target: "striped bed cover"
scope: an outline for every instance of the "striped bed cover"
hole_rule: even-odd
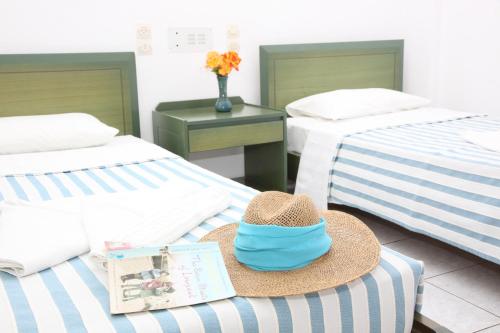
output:
[[[415,308],[419,308],[423,289],[422,280],[423,264],[388,249],[383,249],[381,263],[374,271],[344,286],[300,296],[269,298],[244,298],[240,297],[194,306],[125,315],[109,315],[108,293],[106,287],[106,273],[96,268],[86,255],[75,258],[57,266],[27,277],[19,279],[5,273],[0,273],[0,333],[19,332],[124,332],[247,332],[410,332]],[[231,191],[233,202],[230,208],[205,222],[184,236],[178,242],[195,242],[208,232],[219,226],[239,221],[249,200],[258,192],[254,190],[200,168],[180,158],[166,158],[138,163],[39,175],[30,174],[0,177],[0,200],[19,198],[33,201],[120,191],[138,190],[149,187],[153,188],[177,178],[208,185],[222,185]]]
[[[489,131],[500,130],[500,121],[483,116],[472,116],[468,118],[366,131],[344,138],[337,155],[333,158],[329,186],[329,202],[355,207],[371,213],[411,230],[435,238],[500,265],[500,153],[484,149],[474,144],[466,142],[460,135],[465,131]]]

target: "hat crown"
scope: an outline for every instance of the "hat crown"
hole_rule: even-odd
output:
[[[288,227],[302,227],[314,225],[320,223],[320,216],[311,199],[305,195],[293,195],[286,193],[274,191],[268,191],[258,195],[249,203],[244,216],[245,223],[260,225],[274,225]]]

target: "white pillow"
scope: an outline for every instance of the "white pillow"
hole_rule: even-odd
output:
[[[306,97],[293,102],[286,106],[287,113],[291,116],[306,116],[322,118],[332,120],[336,120],[360,117],[371,115],[381,114],[413,109],[425,106],[430,104],[430,100],[420,97],[393,90],[378,88],[369,88],[367,89],[345,89],[332,91],[318,94]]]
[[[92,115],[81,113],[66,113],[62,114],[30,116],[0,117],[0,154],[12,154],[60,150],[80,148],[103,145],[111,141],[119,131],[101,122]]]

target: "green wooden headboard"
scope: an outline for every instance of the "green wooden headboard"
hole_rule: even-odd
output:
[[[260,46],[260,66],[261,104],[276,108],[282,109],[290,102],[310,95],[338,89],[359,88],[387,88],[397,90],[402,90],[404,40],[387,40],[385,41],[351,42],[311,44],[270,45]]]
[[[118,53],[41,54],[0,55],[0,117],[7,116],[36,115],[72,112],[82,112],[92,114],[105,123],[119,129],[121,134],[131,134],[140,137],[135,59],[134,53],[126,52]]]

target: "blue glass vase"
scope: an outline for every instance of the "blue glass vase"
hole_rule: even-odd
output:
[[[221,112],[230,112],[232,108],[232,104],[230,100],[227,96],[227,84],[228,76],[217,75],[218,84],[219,92],[219,96],[216,101],[215,106],[216,111]]]

